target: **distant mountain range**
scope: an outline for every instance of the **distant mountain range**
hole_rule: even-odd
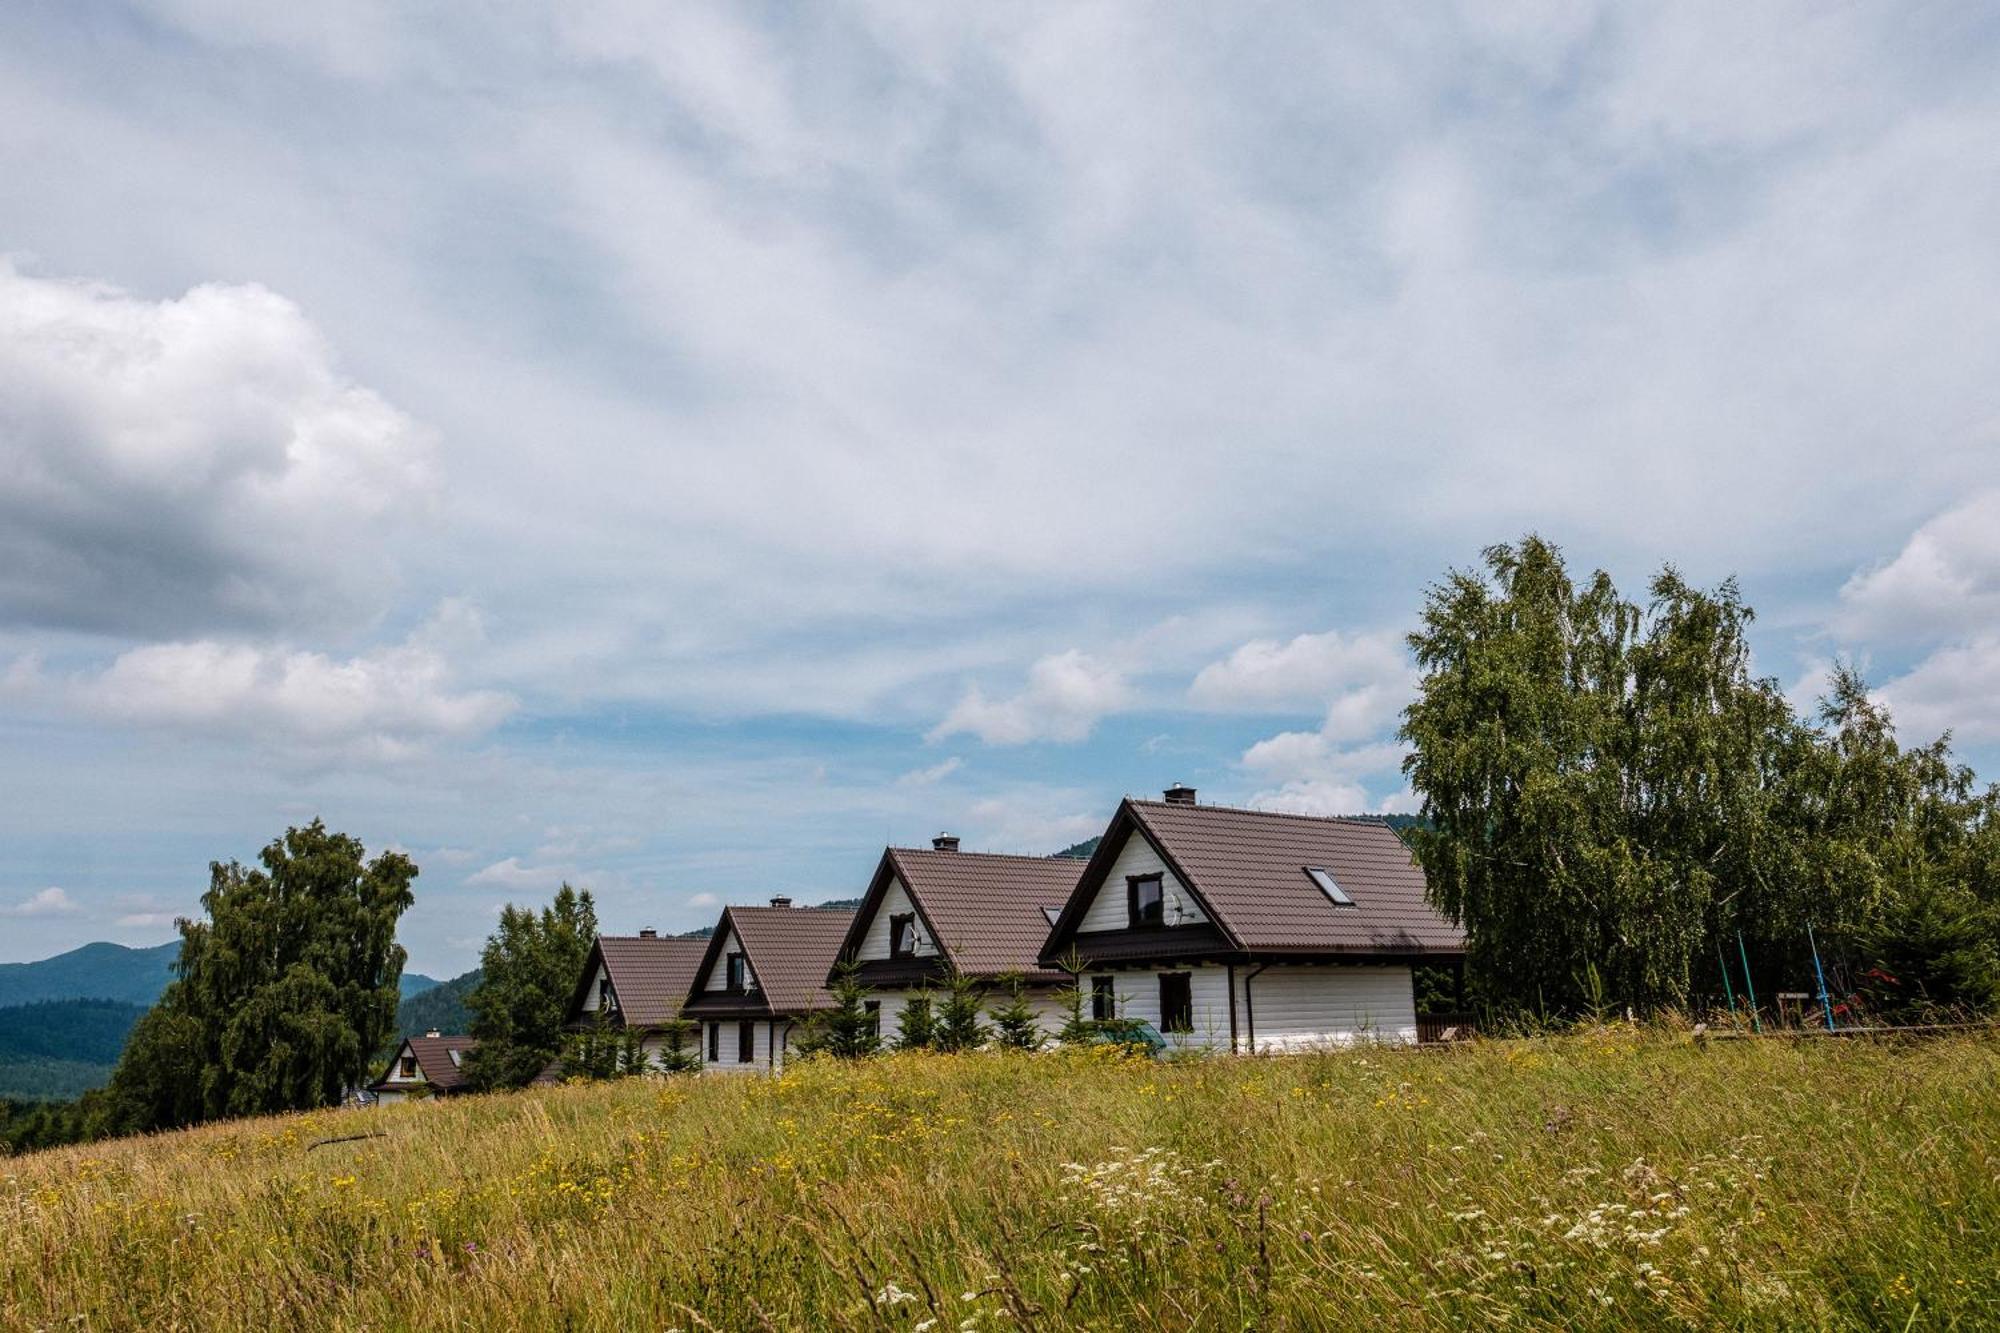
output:
[[[0,964],[0,1006],[30,1005],[41,1001],[83,999],[112,1000],[149,1007],[171,979],[171,970],[180,946],[176,941],[150,948],[137,949],[107,942],[92,943],[60,955],[34,962]]]
[[[67,1100],[108,1082],[130,1030],[171,981],[179,941],[148,948],[132,948],[108,942],[93,943],[47,959],[26,963],[0,964],[0,1100]],[[404,1002],[441,987],[434,978],[405,972],[400,988]]]

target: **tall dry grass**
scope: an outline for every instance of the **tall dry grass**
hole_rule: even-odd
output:
[[[1086,1054],[900,1058],[802,1068],[784,1077],[646,1081],[242,1123],[0,1161],[0,1327],[74,1330],[869,1328],[948,1330],[1075,1327],[1982,1328],[2000,1325],[2000,1045],[1970,1037],[1896,1046],[1825,1041],[1716,1043],[1624,1033],[1490,1044],[1446,1054],[1376,1049],[1319,1056],[1158,1064]]]

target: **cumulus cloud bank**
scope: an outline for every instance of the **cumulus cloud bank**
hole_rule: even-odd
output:
[[[202,285],[175,299],[148,301],[100,283],[35,277],[0,257],[0,523],[0,619],[18,624],[143,634],[342,623],[377,612],[393,572],[380,544],[394,520],[417,509],[434,483],[429,440],[406,414],[340,374],[327,343],[293,303],[258,285]]]
[[[1017,745],[1035,741],[1076,742],[1088,737],[1099,719],[1126,706],[1133,695],[1123,673],[1111,664],[1076,649],[1039,658],[1028,670],[1026,686],[1017,694],[997,699],[989,698],[977,684],[969,686],[959,701],[929,735],[932,740],[967,732],[992,745]]]
[[[103,717],[150,726],[240,737],[280,748],[361,758],[397,758],[432,740],[476,736],[496,726],[515,707],[513,698],[493,690],[455,690],[443,643],[469,629],[469,610],[448,606],[436,619],[401,644],[339,660],[324,653],[277,646],[203,640],[146,645],[122,653],[103,672],[75,681],[72,698],[82,707]]]

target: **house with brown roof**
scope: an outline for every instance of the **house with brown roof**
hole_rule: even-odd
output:
[[[899,1016],[909,999],[942,981],[952,970],[989,985],[1011,975],[1023,980],[1045,1031],[1052,1036],[1063,1024],[1064,1012],[1054,992],[1069,981],[1063,972],[1043,965],[1038,958],[1053,921],[1072,894],[1085,863],[1077,858],[1011,855],[960,851],[959,838],[941,833],[928,849],[887,847],[840,950],[841,960],[855,962],[857,979],[872,991],[868,1003],[885,1038],[893,1038]]]
[[[564,1027],[576,1031],[600,1022],[617,1029],[635,1029],[642,1033],[641,1045],[649,1060],[657,1061],[661,1050],[668,1042],[664,1028],[678,1018],[710,941],[703,938],[661,938],[656,930],[644,929],[634,936],[597,936],[565,1012]]]
[[[855,915],[850,909],[795,908],[788,897],[773,897],[769,907],[726,907],[695,971],[680,1013],[700,1024],[704,1068],[723,1072],[774,1071],[781,1068],[803,1021],[832,1005],[826,980]]]
[[[1225,1051],[1262,1052],[1320,1047],[1366,1039],[1414,1042],[1417,1038],[1412,966],[1433,963],[1461,965],[1465,938],[1426,901],[1424,876],[1396,832],[1378,819],[1302,815],[1197,804],[1193,788],[1175,786],[1159,801],[1124,799],[1038,953],[1044,968],[1079,961],[1094,1018],[1144,1019],[1176,1042]]]
[[[395,1104],[415,1097],[448,1095],[469,1090],[462,1071],[463,1056],[478,1045],[478,1038],[462,1035],[443,1035],[432,1029],[423,1036],[405,1038],[391,1059],[383,1077],[367,1086],[379,1105]]]

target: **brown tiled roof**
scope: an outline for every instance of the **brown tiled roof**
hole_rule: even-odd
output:
[[[1086,863],[1080,859],[902,848],[890,848],[851,931],[846,948],[857,948],[866,923],[887,891],[890,870],[903,881],[931,936],[951,964],[964,974],[985,977],[1016,971],[1041,979],[1037,958],[1051,926],[1044,908],[1058,911],[1067,902]]]
[[[704,938],[667,938],[636,936],[598,936],[567,1017],[572,1020],[589,1016],[596,998],[586,993],[601,959],[610,976],[619,1007],[618,1018],[628,1027],[650,1027],[676,1018],[710,942]]]
[[[441,1094],[459,1090],[465,1083],[463,1072],[453,1061],[450,1053],[455,1050],[462,1055],[479,1045],[478,1039],[469,1035],[411,1036],[404,1041],[414,1056],[425,1081],[434,1093]],[[411,1085],[378,1081],[370,1086],[371,1090],[401,1090]],[[401,1047],[392,1059],[391,1069],[401,1054]]]
[[[1425,900],[1425,878],[1397,833],[1379,820],[1310,816],[1224,807],[1127,799],[1122,805],[1059,928],[1066,937],[1117,853],[1121,825],[1150,838],[1224,934],[1244,953],[1462,953],[1465,937]],[[1304,872],[1308,866],[1327,868],[1355,905],[1337,907]]]
[[[845,909],[733,906],[725,909],[690,987],[688,1006],[722,1004],[735,1008],[760,1006],[775,1014],[804,1013],[832,1006],[825,983],[855,914]],[[721,944],[733,931],[759,987],[754,996],[725,996],[694,991],[718,963]]]

